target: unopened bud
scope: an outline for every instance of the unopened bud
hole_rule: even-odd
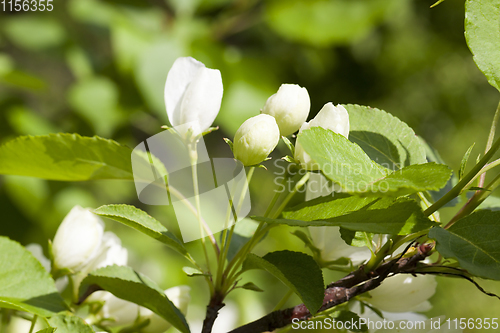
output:
[[[104,224],[99,218],[88,210],[76,205],[64,219],[57,231],[52,246],[52,253],[54,260],[54,265],[56,269],[62,269],[66,268],[75,272],[79,271],[92,260],[97,256],[100,248],[104,229]]]
[[[307,119],[310,108],[310,100],[307,90],[295,84],[282,84],[277,93],[268,98],[268,99],[262,110],[262,114],[267,114],[273,116],[276,120],[282,136],[287,136],[297,131],[300,127]]]
[[[320,127],[331,130],[336,133],[340,134],[347,138],[349,133],[349,116],[346,109],[340,105],[335,106],[330,102],[325,104],[316,117],[307,123],[304,123],[301,127],[299,133],[304,130],[316,127]],[[297,141],[295,149],[295,159],[301,163],[302,167],[308,170],[318,170],[319,167],[304,150]]]
[[[280,135],[278,126],[274,118],[266,114],[261,114],[246,120],[237,131],[234,138],[233,150],[235,158],[241,161],[246,166],[255,165],[260,163],[265,160],[274,149],[278,143]]]

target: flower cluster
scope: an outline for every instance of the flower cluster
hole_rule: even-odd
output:
[[[310,111],[310,98],[306,89],[295,84],[282,84],[276,93],[269,97],[259,115],[247,119],[236,132],[233,147],[234,156],[246,166],[256,165],[266,160],[278,143],[280,136],[287,136],[299,131],[315,127],[322,127],[333,131],[347,137],[349,132],[349,119],[346,109],[340,105],[336,106],[328,102],[311,122],[306,122]],[[189,142],[195,141],[208,130],[219,112],[223,91],[222,79],[219,70],[205,68],[204,64],[190,57],[176,59],[168,74],[165,86],[165,101],[167,113],[170,122],[179,135]],[[302,167],[308,170],[316,170],[317,168],[309,156],[302,148],[298,142],[294,157]]]

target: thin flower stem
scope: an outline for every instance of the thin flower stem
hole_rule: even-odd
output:
[[[244,201],[245,195],[255,170],[255,167],[251,167],[248,172],[246,181],[242,189],[239,201],[237,207],[235,207],[235,214],[234,218],[235,222],[231,227],[231,228],[228,234],[226,229],[224,230],[223,241],[221,256],[219,263],[216,282],[219,287],[223,285],[224,281],[222,280],[223,276],[223,270],[224,266],[228,253],[237,218],[237,213],[238,215]],[[227,241],[225,240],[227,236]]]
[[[308,180],[310,178],[310,174],[308,171],[295,185],[293,190],[287,195],[275,213],[272,217],[274,219],[278,217],[282,212],[286,206],[293,197]]]
[[[34,315],[32,320],[31,322],[31,326],[29,332],[29,333],[33,333],[38,317],[37,315]]]
[[[495,112],[488,138],[485,150],[485,153],[489,151],[493,143],[494,137],[496,132],[496,128],[499,120],[500,118],[500,101]],[[484,172],[479,179],[478,187],[483,187],[485,180],[486,175]]]
[[[250,244],[250,239],[236,254],[228,265],[225,272],[227,276],[227,274],[229,274],[231,267],[233,267],[240,256],[247,253],[247,249]],[[268,217],[281,193],[282,192],[276,191],[274,196],[271,202],[267,208],[264,217]],[[261,223],[256,230],[256,231],[253,236],[254,237],[257,232],[258,232],[260,228],[262,223]],[[287,176],[285,176],[281,185],[283,185],[286,181]]]
[[[242,249],[244,251],[239,251],[237,256],[233,257],[232,265],[228,265],[227,270],[226,268],[229,284],[232,284],[235,280],[241,273],[236,272],[236,269],[241,265],[245,258],[247,254],[251,252],[253,248],[265,235],[272,225],[263,225],[266,223],[261,222],[254,235],[249,241]],[[287,204],[300,189],[306,183],[310,176],[309,171],[295,184],[294,188],[287,196],[274,214],[272,218],[277,218],[283,211]],[[233,260],[237,257],[236,261]]]
[[[204,222],[201,215],[201,207],[200,203],[198,182],[197,167],[197,159],[196,142],[193,142],[190,148],[190,155],[192,175],[193,185],[196,207],[196,215],[198,219],[200,230],[201,241],[205,259],[207,266],[207,270],[210,276],[205,279],[209,287],[211,296],[213,296],[215,291],[214,288],[213,279],[211,276],[211,267],[205,240],[204,233],[204,227],[207,228],[209,227]],[[210,236],[210,240],[217,256],[219,253],[219,249],[212,233],[211,233],[209,229],[207,231]]]

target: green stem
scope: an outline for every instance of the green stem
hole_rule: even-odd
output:
[[[489,151],[493,143],[497,125],[500,117],[500,101],[495,112],[488,138],[485,150],[485,153]],[[485,180],[486,175],[487,174],[483,173],[479,181],[478,185],[479,187],[483,187]]]
[[[274,311],[276,311],[282,308],[288,300],[293,293],[292,289],[288,289],[287,293],[283,296],[283,297],[278,303],[273,310]]]
[[[216,282],[218,283],[217,287],[223,287],[224,282],[223,279],[223,270],[224,266],[228,253],[237,218],[237,213],[238,215],[244,201],[245,195],[255,170],[255,167],[251,167],[248,172],[246,181],[242,189],[239,202],[236,208],[235,206],[235,215],[234,217],[235,223],[232,225],[228,235],[227,234],[227,229],[224,230],[222,251],[221,252],[222,255],[219,261],[219,263]],[[227,236],[227,241],[225,240]]]
[[[427,217],[437,210],[456,197],[460,194],[462,190],[476,174],[480,172],[483,167],[485,166],[495,153],[500,147],[500,138],[495,141],[495,142],[484,156],[480,160],[474,167],[474,168],[467,173],[452,189],[441,198],[423,212]]]
[[[384,259],[390,251],[394,243],[394,242],[398,242],[400,240],[401,236],[396,236],[394,240],[390,239],[384,244],[376,254],[376,255],[372,256],[371,258],[365,266],[364,270],[367,273],[371,271],[377,267]]]
[[[191,164],[193,186],[196,206],[196,215],[198,219],[200,230],[200,234],[203,251],[205,259],[207,266],[207,270],[210,276],[205,278],[209,287],[210,291],[210,295],[213,296],[215,291],[213,281],[211,275],[211,267],[204,235],[204,227],[210,236],[211,242],[217,256],[219,254],[219,250],[217,244],[213,235],[206,224],[201,215],[201,207],[200,203],[198,182],[197,167],[197,159],[196,142],[191,144],[189,151]]]
[[[286,206],[293,197],[307,181],[310,177],[310,173],[308,171],[295,185],[293,190],[287,195],[275,213],[271,218],[276,219],[282,212]]]
[[[33,333],[38,317],[37,315],[34,315],[32,320],[31,322],[31,326],[29,332],[29,333]]]
[[[236,272],[237,268],[241,265],[247,254],[251,252],[253,248],[265,235],[270,228],[272,228],[272,225],[268,225],[264,226],[265,222],[261,222],[253,236],[237,254],[233,259],[226,269],[228,278],[229,284],[232,284],[234,280],[241,274]],[[293,197],[300,189],[306,183],[310,176],[309,171],[295,184],[294,188],[287,196],[274,214],[272,218],[277,218],[282,212],[288,203]]]
[[[474,194],[460,210],[448,223],[444,228],[446,229],[452,226],[455,222],[464,217],[472,213],[491,193],[490,189],[496,188],[500,183],[500,173],[481,191],[476,191]]]
[[[494,161],[485,165],[478,174],[476,174],[472,180],[466,185],[462,191],[469,187],[479,176],[481,176],[480,180],[478,184],[479,187],[482,187],[484,184],[483,176],[485,176],[486,172],[494,168],[495,167],[500,165],[500,159],[498,159]]]

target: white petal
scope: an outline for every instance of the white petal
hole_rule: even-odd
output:
[[[182,99],[189,85],[194,78],[199,69],[205,67],[204,64],[191,57],[184,57],[176,59],[167,76],[164,93],[166,109],[169,120],[172,126],[182,125],[180,112]]]
[[[321,127],[325,129],[329,129],[336,133],[340,134],[347,138],[349,133],[349,117],[347,111],[343,106],[339,105],[335,106],[330,102],[323,106],[323,107],[315,117],[314,119],[310,121],[310,127]]]
[[[413,311],[418,308],[420,304],[426,302],[435,292],[437,285],[434,276],[427,275],[415,277],[405,274],[398,274],[398,275],[385,279],[379,287],[370,292],[372,297],[369,301],[370,303],[381,310],[389,312],[402,312]]]
[[[194,136],[206,131],[211,126],[217,115],[220,109],[223,92],[222,80],[220,71],[214,69],[200,68],[197,72],[194,78],[189,85],[182,99],[180,115],[180,124],[191,124]]]
[[[102,239],[104,228],[103,222],[95,215],[87,209],[84,209],[79,206],[75,206],[65,218],[59,227],[54,238],[52,249],[54,257],[54,263],[57,268],[68,268],[77,271],[81,269],[89,262],[94,259],[98,252]]]

